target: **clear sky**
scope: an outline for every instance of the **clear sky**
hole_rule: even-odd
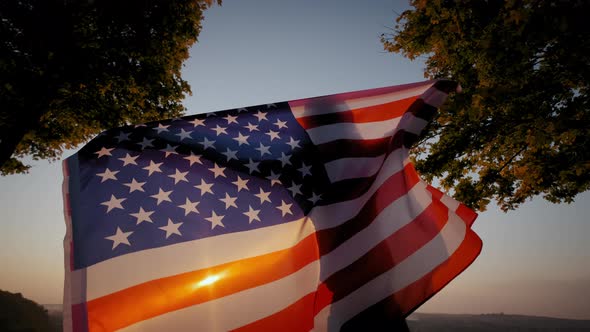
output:
[[[346,1],[337,0],[247,1],[225,0],[222,7],[216,7],[206,12],[203,31],[184,70],[184,76],[192,86],[193,95],[185,101],[190,114],[419,81],[423,80],[423,61],[411,62],[399,56],[383,52],[378,36],[394,24],[394,18],[406,8],[405,2],[392,0]],[[590,242],[586,240],[590,232],[590,192],[578,196],[575,203],[568,205],[552,205],[537,197],[515,211],[505,214],[493,205],[476,220],[474,228],[483,240],[483,252],[473,265],[421,308],[420,312],[463,313],[483,313],[496,312],[590,319]],[[36,162],[30,174],[0,178],[0,289],[21,293],[40,303],[61,303],[63,283],[63,256],[62,241],[65,231],[62,208],[61,181],[61,163]]]

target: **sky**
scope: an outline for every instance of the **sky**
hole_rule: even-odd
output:
[[[223,6],[207,10],[199,42],[192,48],[182,76],[191,84],[193,95],[186,98],[187,115],[239,107],[422,81],[424,65],[422,58],[412,62],[400,56],[384,52],[379,39],[381,33],[391,32],[395,17],[408,8],[405,2],[392,0],[346,1],[337,0],[247,1],[225,0]],[[485,244],[482,253],[469,268],[420,308],[417,312],[458,313],[507,313],[583,319],[590,319],[590,245],[586,238],[590,233],[590,191],[577,196],[573,204],[550,205],[538,196],[510,213],[502,213],[496,205],[490,205],[488,211],[481,213],[473,227]],[[0,177],[0,289],[20,293],[36,302],[46,304],[61,303],[63,287],[63,239],[65,232],[61,188],[61,162],[37,161],[29,174]],[[76,152],[66,151],[64,158]]]

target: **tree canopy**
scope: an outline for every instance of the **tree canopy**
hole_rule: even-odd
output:
[[[423,57],[426,61],[425,76],[433,78],[450,78],[462,84],[463,92],[450,97],[424,135],[415,155],[418,169],[428,180],[439,179],[443,187],[454,194],[456,198],[482,211],[494,199],[503,210],[514,209],[529,198],[539,195],[552,202],[572,202],[576,194],[590,189],[590,34],[587,25],[587,15],[590,11],[590,1],[499,0],[477,1],[416,0],[411,2],[413,9],[401,13],[392,32],[381,36],[385,50],[400,53],[412,59]]]
[[[182,63],[188,56],[189,47],[196,41],[200,31],[204,10],[212,5],[214,0],[143,1],[139,0],[116,1],[112,0],[21,0],[0,2],[0,174],[25,173],[29,167],[23,163],[23,157],[29,156],[35,159],[56,159],[64,149],[73,147],[105,129],[128,124],[178,116],[185,110],[180,101],[191,89],[181,76]]]
[[[11,293],[6,291],[0,290],[0,331],[24,331],[47,332],[56,330],[52,325],[47,310],[43,307],[35,302],[25,298],[19,293]]]

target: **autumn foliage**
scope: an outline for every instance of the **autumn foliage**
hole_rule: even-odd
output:
[[[213,0],[145,1],[135,0],[117,1],[111,0],[22,0],[18,1],[0,1],[0,174],[27,172],[28,167],[23,161],[24,156],[36,159],[57,159],[65,148],[72,148],[105,129],[128,124],[178,116],[185,110],[181,103],[185,94],[190,93],[190,86],[181,76],[181,65],[188,56],[189,47],[196,41],[200,31],[204,10],[213,4]]]
[[[481,211],[494,199],[503,210],[513,209],[533,196],[540,195],[552,202],[571,202],[577,194],[590,189],[590,36],[587,15],[590,11],[590,1],[575,1],[513,0],[465,1],[424,0],[411,2],[413,9],[400,14],[394,32],[381,36],[386,51],[401,53],[412,59],[420,57],[426,60],[426,76],[450,78],[460,82],[464,92],[452,96],[433,123],[416,152],[417,168],[428,180],[437,179],[460,200]]]

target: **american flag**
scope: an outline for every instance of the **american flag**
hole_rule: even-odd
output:
[[[64,300],[64,330],[69,331],[229,331],[325,331],[354,330],[408,315],[471,264],[481,250],[481,241],[471,229],[476,213],[420,180],[409,159],[409,148],[456,84],[445,80],[424,82],[286,102],[266,104],[113,129],[101,134],[64,162],[64,196],[67,230],[64,242],[66,266]]]

